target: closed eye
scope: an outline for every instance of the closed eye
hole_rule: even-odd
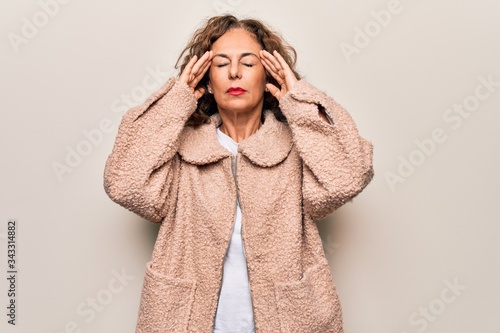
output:
[[[220,68],[224,67],[228,65],[228,63],[222,63],[224,64],[219,64],[215,66]],[[250,64],[244,63],[243,65],[250,68],[254,66],[254,64]]]

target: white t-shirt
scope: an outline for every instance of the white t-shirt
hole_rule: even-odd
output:
[[[215,325],[213,333],[255,333],[255,330],[247,268],[243,244],[241,234],[241,211],[238,200],[236,203],[236,212],[233,230],[229,246],[224,261],[223,273],[221,290],[215,320]],[[220,144],[237,156],[238,143],[217,128],[217,136]],[[235,171],[235,166],[233,163],[233,174]]]

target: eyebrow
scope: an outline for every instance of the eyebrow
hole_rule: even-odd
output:
[[[251,52],[246,52],[241,54],[240,59],[244,57],[251,56],[253,55],[254,56],[258,58],[260,58],[257,55]],[[223,54],[222,53],[214,55],[214,57],[219,56],[224,58],[229,59],[229,56],[227,54]]]

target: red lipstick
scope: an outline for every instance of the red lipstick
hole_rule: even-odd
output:
[[[227,90],[227,92],[228,94],[233,95],[240,95],[246,92],[245,91],[243,88],[239,87],[232,87]]]

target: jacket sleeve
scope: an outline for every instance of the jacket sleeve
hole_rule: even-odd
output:
[[[280,101],[280,108],[287,119],[292,132],[294,143],[302,160],[303,176],[302,188],[304,212],[314,220],[320,220],[353,198],[365,188],[373,177],[374,173],[372,164],[373,154],[373,145],[359,135],[355,123],[347,111],[339,104],[327,95],[304,80],[300,80]],[[331,123],[326,123],[318,114],[319,109],[323,110]]]
[[[179,136],[189,116],[195,111],[197,102],[193,94],[186,84],[171,77],[163,86],[154,93],[142,104],[132,108],[122,117],[112,151],[106,162],[104,172],[104,189],[108,196],[115,202],[142,217],[152,222],[161,222],[171,212],[175,205],[180,160],[177,152],[179,144]]]

